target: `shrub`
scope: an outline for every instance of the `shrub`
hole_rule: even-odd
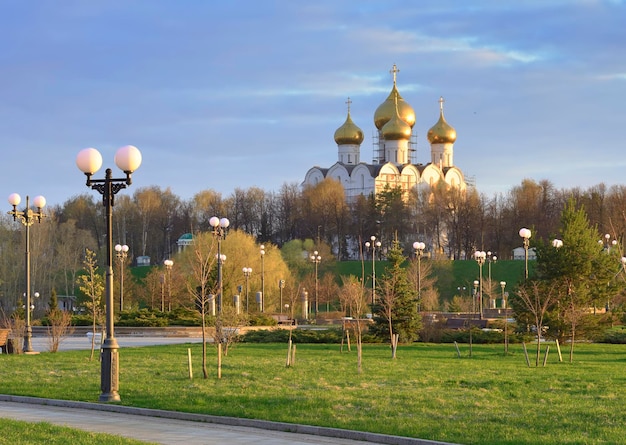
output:
[[[604,338],[600,341],[604,343],[619,344],[626,344],[626,330],[623,330],[619,331],[610,331],[605,334]]]
[[[169,324],[167,313],[164,313],[155,311],[151,311],[147,309],[143,309],[136,311],[127,311],[120,313],[119,319],[117,320],[116,325],[120,326],[143,327],[161,327],[168,326]]]
[[[264,313],[255,313],[249,315],[249,326],[277,326],[277,321],[272,317]]]
[[[332,328],[322,330],[294,329],[292,332],[292,340],[297,343],[341,343],[342,333],[341,329]],[[274,329],[272,330],[264,330],[250,331],[243,335],[241,341],[249,343],[284,343],[288,341],[289,337],[289,330],[285,329]]]

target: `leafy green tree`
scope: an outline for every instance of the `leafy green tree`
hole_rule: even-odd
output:
[[[374,319],[375,323],[371,330],[378,336],[386,336],[385,332],[392,340],[394,334],[398,335],[399,342],[412,342],[418,340],[422,323],[417,308],[417,293],[408,276],[408,272],[405,266],[406,259],[397,240],[395,240],[387,254],[388,266],[377,284],[377,292],[379,297],[374,309],[375,315]]]
[[[574,200],[570,199],[563,210],[561,218],[561,243],[539,241],[536,247],[537,257],[536,273],[538,279],[550,282],[556,287],[558,296],[550,318],[559,328],[557,333],[551,332],[553,336],[570,338],[570,362],[573,362],[573,353],[578,327],[582,325],[585,319],[592,316],[594,307],[600,302],[606,301],[614,290],[610,284],[619,268],[619,249],[604,249],[597,228],[591,225],[583,208],[576,205]]]
[[[379,237],[383,243],[383,247],[387,247],[390,240],[392,245],[395,238],[404,239],[411,229],[411,221],[409,208],[404,201],[401,186],[391,187],[387,184],[383,189],[376,194],[375,199],[376,221],[380,222],[379,226],[380,230]]]

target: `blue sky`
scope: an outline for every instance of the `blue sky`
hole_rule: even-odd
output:
[[[439,96],[445,97],[445,118],[457,131],[454,161],[486,196],[507,192],[525,178],[550,180],[559,188],[623,184],[626,170],[622,129],[626,126],[626,4],[616,0],[541,0],[517,1],[397,0],[233,1],[151,0],[0,0],[0,143],[4,159],[0,185],[5,194],[45,195],[50,204],[60,204],[76,194],[90,193],[74,160],[80,148],[97,147],[104,156],[104,167],[112,167],[115,150],[125,144],[136,145],[143,153],[143,164],[134,176],[130,194],[138,187],[158,185],[187,200],[200,190],[213,189],[227,196],[237,187],[278,191],[283,183],[300,183],[311,166],[330,167],[338,158],[333,133],[345,121],[347,96],[351,98],[351,117],[366,135],[361,150],[361,160],[372,161],[373,112],[385,99],[392,87],[391,66],[398,64],[398,91],[415,110],[419,162],[429,162],[429,148],[425,135],[438,118]]]

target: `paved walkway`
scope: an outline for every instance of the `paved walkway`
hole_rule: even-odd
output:
[[[93,432],[109,433],[165,445],[241,445],[246,444],[265,445],[309,445],[313,444],[360,445],[384,444],[401,445],[450,445],[445,443],[424,440],[329,428],[245,419],[182,413],[169,411],[142,409],[111,404],[88,403],[26,397],[0,395],[0,417],[31,422],[47,422]]]

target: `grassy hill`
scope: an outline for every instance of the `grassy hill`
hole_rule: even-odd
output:
[[[479,278],[479,267],[476,261],[472,260],[440,261],[433,261],[433,272],[437,278],[437,285],[442,301],[449,301],[456,295],[460,295],[459,288],[461,288],[461,293],[466,296],[473,290],[473,282]],[[499,287],[500,281],[506,281],[505,291],[510,292],[516,288],[518,283],[524,279],[524,261],[514,260],[504,260],[491,263],[491,279]],[[360,261],[345,261],[337,263],[337,276],[349,275],[362,276],[362,265]],[[371,286],[372,261],[367,260],[364,265],[367,286]],[[387,261],[375,261],[376,277],[382,276],[387,265]],[[488,264],[484,263],[483,268],[483,285],[488,278]],[[530,261],[529,266],[531,272],[535,263]],[[431,261],[426,259],[422,261]]]

